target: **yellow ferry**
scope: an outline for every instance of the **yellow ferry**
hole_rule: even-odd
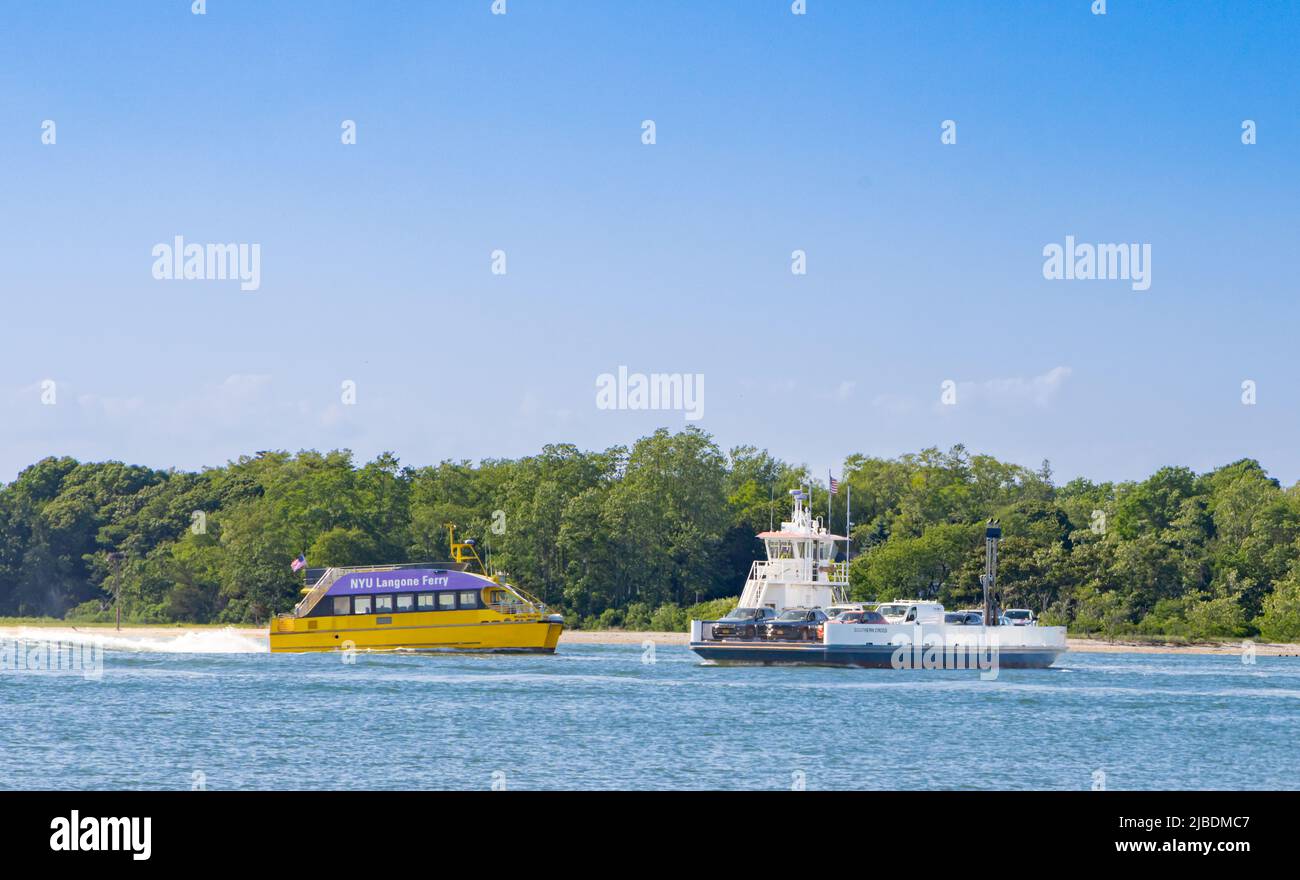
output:
[[[543,603],[520,588],[504,583],[500,577],[467,571],[472,563],[485,572],[472,541],[456,542],[453,526],[448,526],[453,562],[328,568],[304,589],[305,595],[292,612],[272,619],[269,636],[271,652],[303,652],[345,650],[538,652],[554,653],[563,627],[563,617],[548,611]]]

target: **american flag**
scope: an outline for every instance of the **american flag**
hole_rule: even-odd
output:
[[[306,566],[307,562],[304,554],[300,554],[291,564],[291,571],[296,572]]]
[[[833,496],[838,493],[839,483],[835,478],[829,476],[830,494]]]

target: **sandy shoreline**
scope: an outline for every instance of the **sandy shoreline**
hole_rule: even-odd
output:
[[[28,624],[0,625],[0,639],[30,639],[78,641],[88,636],[106,638],[118,637],[156,640],[191,639],[205,635],[218,636],[225,634],[260,640],[267,639],[267,629],[263,627],[211,626],[171,626],[125,625],[119,634],[113,626],[96,624],[78,625],[42,621]],[[1220,643],[1168,644],[1117,640],[1112,642],[1097,639],[1069,638],[1069,651],[1081,653],[1108,653],[1241,655],[1244,640]],[[649,639],[659,645],[686,645],[689,640],[688,634],[677,632],[596,631],[568,630],[561,636],[561,645],[600,644],[610,645],[639,644]],[[1259,656],[1300,657],[1300,645],[1254,642],[1255,653]]]

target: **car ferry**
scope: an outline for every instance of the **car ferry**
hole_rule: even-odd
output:
[[[271,623],[269,636],[271,652],[310,652],[354,649],[380,651],[554,652],[564,625],[561,615],[550,613],[542,602],[516,586],[506,584],[500,576],[487,574],[473,541],[456,542],[453,526],[448,526],[453,562],[329,568],[322,572],[303,589],[305,594],[292,613],[278,615]],[[482,573],[469,571],[475,565]]]
[[[849,539],[830,533],[805,505],[807,494],[793,490],[793,515],[778,530],[760,533],[768,559],[754,562],[737,609],[721,621],[692,620],[689,648],[702,658],[718,665],[826,665],[905,669],[949,669],[1046,668],[1067,650],[1064,627],[996,626],[1000,618],[993,601],[1000,527],[991,522],[986,532],[985,608],[976,625],[949,623],[941,603],[922,600],[886,603],[867,619],[864,607],[845,604],[848,581],[847,563],[836,561],[836,544]],[[854,611],[833,617],[827,611]]]

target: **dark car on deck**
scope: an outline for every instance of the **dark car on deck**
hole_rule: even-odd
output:
[[[836,623],[879,624],[887,624],[888,622],[884,616],[875,611],[846,611],[829,620]]]
[[[828,619],[827,615],[820,609],[795,608],[784,611],[774,619],[765,623],[762,627],[763,639],[785,641],[814,641],[818,639],[818,627]]]
[[[724,617],[713,624],[712,633],[714,638],[731,638],[752,639],[756,637],[762,624],[775,618],[776,612],[769,607],[751,608],[738,607]]]
[[[982,625],[982,614],[975,612],[946,612],[944,616],[944,623],[952,625],[968,625],[977,626]]]

